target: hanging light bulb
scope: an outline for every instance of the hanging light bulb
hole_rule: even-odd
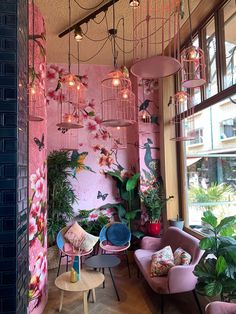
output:
[[[31,84],[30,91],[31,95],[35,95],[36,93],[36,86],[33,84]]]
[[[82,30],[80,26],[76,26],[75,30],[74,31],[74,37],[77,42],[80,42],[83,38],[83,34]]]
[[[112,83],[112,85],[116,87],[120,85],[120,79],[118,78],[113,78]]]
[[[140,1],[138,0],[130,0],[129,3],[130,7],[135,8],[139,6],[140,5]]]
[[[129,97],[129,90],[127,89],[123,89],[125,90],[122,90],[121,94],[122,92],[122,98],[124,99],[128,99]]]
[[[117,130],[120,130],[120,126],[117,126]]]
[[[182,103],[186,100],[186,94],[183,92],[179,92],[177,95],[178,100],[181,104]]]

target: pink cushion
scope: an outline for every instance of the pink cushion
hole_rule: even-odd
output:
[[[166,275],[168,272],[170,268],[174,266],[174,258],[172,250],[170,246],[167,246],[162,249],[156,252],[152,255],[151,270],[151,277],[160,276]]]
[[[191,261],[191,255],[187,252],[181,248],[177,248],[174,253],[174,264],[177,265],[189,265]]]
[[[81,248],[81,244],[82,244],[84,240],[86,235],[86,232],[76,221],[67,231],[64,236],[65,239],[72,245],[75,250],[79,250]]]

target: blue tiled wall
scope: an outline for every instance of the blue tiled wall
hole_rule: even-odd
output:
[[[0,0],[0,313],[16,313],[23,314],[27,313],[28,275],[28,240],[27,201],[28,197],[27,192],[27,121],[27,45],[28,5],[27,0]]]

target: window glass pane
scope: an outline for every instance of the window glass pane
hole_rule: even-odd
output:
[[[217,81],[216,60],[216,43],[215,30],[215,26],[214,19],[211,20],[203,30],[203,48],[205,53],[206,63],[206,67],[207,83],[205,89],[206,94],[206,98],[208,98],[216,94],[218,90],[217,87]]]
[[[225,56],[224,83],[224,87],[226,88],[236,83],[236,35],[235,37],[236,31],[235,32],[236,24],[236,11],[235,0],[231,0],[224,6],[223,10],[224,32],[225,52]]]
[[[203,232],[205,227],[201,225],[201,218],[204,211],[209,209],[220,219],[230,215],[236,214],[236,95],[233,97],[220,102],[194,115],[195,130],[196,138],[185,143],[185,158],[187,201],[187,222],[189,226]]]

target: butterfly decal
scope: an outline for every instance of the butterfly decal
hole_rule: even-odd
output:
[[[44,134],[43,132],[41,139],[41,140],[36,137],[34,137],[34,141],[37,146],[38,146],[38,150],[41,151],[43,148],[44,150]]]
[[[97,199],[102,198],[103,201],[105,201],[105,200],[109,194],[108,193],[102,194],[100,190],[99,192],[98,190]]]
[[[85,165],[85,160],[88,154],[88,152],[84,152],[80,153],[76,150],[73,150],[71,156],[71,166],[74,170],[73,175],[74,178],[76,175],[76,173],[78,173],[84,170],[87,170],[92,172],[94,173],[96,172],[92,170],[91,167]]]

